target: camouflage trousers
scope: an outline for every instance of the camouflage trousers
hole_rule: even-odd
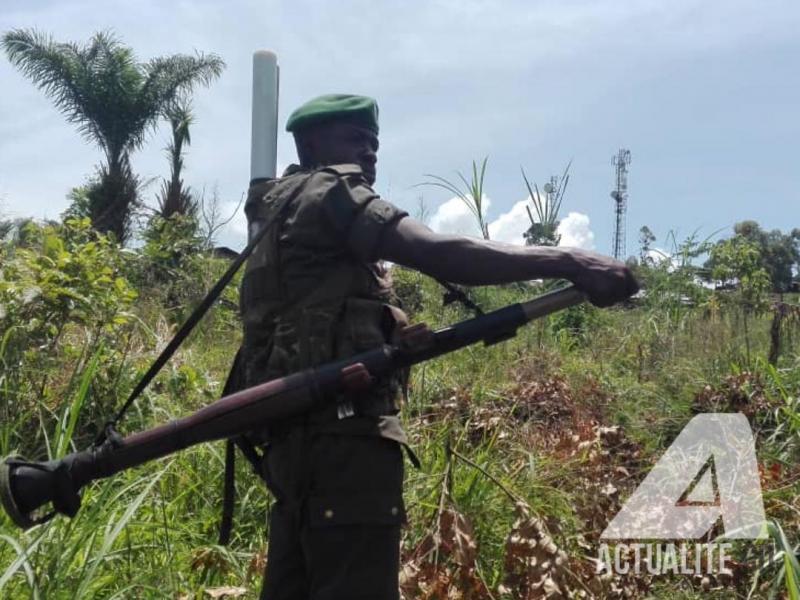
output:
[[[271,511],[266,571],[261,600],[399,600],[398,581],[400,529],[406,518],[402,497],[403,465],[402,453],[398,443],[378,436],[359,436],[323,433],[307,425],[299,425],[272,439],[267,446],[263,468],[267,484],[276,499]]]

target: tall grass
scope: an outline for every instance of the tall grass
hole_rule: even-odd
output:
[[[721,402],[732,393],[729,377],[741,379],[741,398],[766,398],[767,404],[755,416],[760,464],[778,474],[765,485],[764,495],[768,516],[775,521],[771,533],[782,553],[776,563],[748,575],[744,586],[727,588],[727,597],[745,597],[755,579],[794,599],[797,588],[796,546],[800,496],[794,467],[800,447],[798,346],[787,346],[775,368],[762,359],[745,364],[745,338],[733,314],[709,311],[707,304],[660,306],[656,303],[627,310],[583,310],[546,319],[522,329],[510,342],[490,347],[478,345],[416,367],[404,416],[412,446],[422,461],[422,471],[408,470],[405,493],[411,522],[403,534],[406,553],[430,534],[447,478],[448,501],[473,523],[480,576],[495,596],[506,575],[505,545],[516,518],[512,496],[523,500],[550,528],[555,542],[569,554],[573,570],[586,563],[586,544],[598,527],[585,516],[599,501],[596,458],[600,445],[590,437],[592,423],[619,427],[641,458],[627,478],[610,468],[630,488],[695,412],[702,391]],[[61,518],[23,533],[15,529],[5,515],[0,515],[0,598],[201,598],[206,591],[234,585],[248,589],[243,598],[257,598],[268,534],[266,520],[270,499],[259,480],[239,461],[236,520],[232,544],[224,549],[215,544],[222,484],[223,459],[220,445],[204,445],[95,483],[83,490],[83,507],[73,520]],[[0,443],[6,452],[19,447],[18,431],[31,419],[43,430],[36,458],[55,457],[80,448],[90,424],[107,415],[92,414],[108,368],[108,348],[92,339],[69,355],[77,374],[59,374],[63,400],[51,393],[37,400],[29,389],[11,389],[13,365],[5,364],[0,371],[4,421],[0,424]],[[221,311],[204,324],[144,396],[126,431],[153,426],[211,401],[218,393],[240,336],[236,319]],[[121,396],[154,356],[157,343],[169,334],[170,317],[157,301],[144,298],[135,308],[142,320],[154,324],[147,332],[137,327],[118,379]],[[423,277],[397,268],[394,276],[415,320],[439,327],[472,316],[458,305],[442,305],[440,287]],[[537,294],[536,286],[509,286],[474,290],[476,300],[486,311]],[[695,581],[661,582],[650,598],[705,597]],[[749,340],[753,355],[767,357],[769,319],[766,315],[753,320]],[[526,384],[562,380],[566,394],[532,398],[521,395]],[[14,399],[22,395],[24,409],[14,413]],[[764,596],[757,585],[752,597]]]

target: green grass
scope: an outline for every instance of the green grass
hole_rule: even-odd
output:
[[[414,450],[422,460],[422,472],[407,468],[406,494],[410,523],[403,536],[407,554],[429,535],[441,503],[445,473],[449,473],[448,505],[468,517],[474,529],[479,575],[496,597],[506,575],[504,554],[507,537],[517,517],[509,493],[527,503],[570,558],[569,568],[591,585],[585,570],[598,524],[585,520],[599,499],[597,478],[610,473],[626,494],[692,415],[694,399],[706,385],[724,391],[726,377],[748,370],[755,373],[770,407],[757,415],[759,459],[781,464],[778,478],[764,490],[768,517],[783,527],[771,529],[782,553],[775,565],[747,573],[745,580],[717,596],[745,598],[756,581],[753,597],[767,597],[771,590],[795,599],[798,582],[797,562],[793,558],[800,516],[798,474],[800,369],[800,331],[786,345],[778,366],[767,366],[769,315],[752,320],[750,330],[751,361],[746,363],[744,334],[735,315],[724,311],[711,316],[702,306],[666,311],[650,308],[594,310],[547,318],[521,330],[515,339],[493,347],[474,346],[415,368],[404,417]],[[0,596],[4,598],[204,598],[204,590],[228,585],[247,587],[245,598],[256,598],[261,580],[259,559],[269,539],[265,521],[271,498],[243,460],[238,461],[236,520],[232,543],[226,549],[216,545],[223,467],[223,445],[211,443],[89,485],[83,493],[83,508],[73,520],[59,518],[24,533],[14,528],[5,515],[0,515]],[[126,334],[100,343],[87,329],[74,328],[63,343],[51,349],[44,392],[29,383],[43,381],[20,363],[0,365],[0,447],[5,453],[22,449],[33,459],[60,456],[92,438],[91,426],[106,417],[99,408],[118,404],[170,334],[175,315],[160,306],[158,297],[142,289]],[[138,403],[123,426],[125,433],[152,426],[202,406],[217,397],[240,338],[235,312],[224,307],[215,309]],[[460,306],[441,306],[439,287],[419,275],[396,271],[397,285],[412,306],[412,320],[438,327],[472,316]],[[568,397],[547,396],[544,401],[550,421],[525,420],[508,412],[523,385],[562,380]],[[625,456],[595,457],[600,444],[591,440],[592,424],[620,426],[627,443],[639,453],[640,466],[627,477],[619,475]],[[535,295],[536,287],[510,286],[472,290],[472,297],[487,311]],[[707,598],[698,581],[655,580],[649,592],[638,590],[639,598]],[[445,452],[447,443],[470,463]]]

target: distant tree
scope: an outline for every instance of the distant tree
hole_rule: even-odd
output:
[[[558,223],[552,224],[547,224],[536,221],[532,221],[530,227],[523,234],[526,245],[547,246],[556,247],[560,242],[561,236],[557,233]]]
[[[709,261],[713,266],[711,273],[713,279],[724,284],[734,284],[735,288],[734,298],[742,313],[748,364],[750,360],[749,315],[763,311],[767,306],[767,292],[772,288],[768,271],[763,266],[763,259],[758,244],[742,235],[738,235],[717,243],[711,248]]]
[[[785,292],[791,288],[793,276],[793,270],[800,261],[800,229],[795,229],[786,235],[777,229],[766,232],[753,220],[737,223],[734,227],[735,234],[743,237],[755,243],[760,249],[762,260],[762,265],[768,272],[775,292]]]
[[[728,284],[738,289],[743,305],[748,312],[756,311],[765,308],[765,295],[771,287],[768,271],[764,268],[760,249],[756,243],[742,236],[736,236],[715,244],[710,250],[710,260],[713,265],[711,273],[712,278],[724,285]]]
[[[170,161],[171,176],[169,180],[164,178],[158,199],[159,215],[165,219],[177,214],[183,215],[191,219],[196,220],[198,209],[198,202],[193,198],[190,188],[184,184],[182,177],[184,146],[191,144],[190,127],[194,120],[190,104],[185,101],[179,101],[167,108],[165,114],[171,126],[172,139],[165,150]]]
[[[786,235],[777,229],[770,231],[763,230],[756,221],[748,220],[735,224],[734,229],[735,238],[746,240],[755,246],[758,250],[760,265],[767,273],[771,282],[772,291],[779,293],[788,291],[792,286],[794,275],[794,270],[800,266],[800,229],[795,229]],[[717,260],[712,253],[705,265],[713,271]],[[723,240],[719,245],[727,241]]]
[[[5,219],[0,219],[0,241],[4,240],[8,236],[13,232],[14,228],[14,221]]]
[[[656,241],[656,237],[649,228],[647,225],[640,227],[639,233],[640,255],[640,264],[644,266],[646,265],[650,265],[654,262],[652,256],[650,255],[651,249],[651,244]]]
[[[0,42],[12,64],[18,68],[52,99],[57,107],[87,140],[100,146],[106,155],[88,192],[88,208],[93,226],[99,231],[113,233],[121,243],[129,236],[131,212],[138,201],[138,179],[131,170],[130,154],[143,145],[147,133],[179,95],[189,93],[196,84],[208,85],[221,74],[224,67],[222,59],[214,55],[177,55],[155,58],[144,64],[136,62],[132,49],[121,44],[111,33],[97,32],[86,45],[54,42],[51,38],[36,31],[19,29],[6,32]]]
[[[90,201],[90,194],[92,190],[92,183],[81,185],[71,189],[66,196],[69,204],[65,211],[61,213],[60,217],[62,221],[72,218],[91,218]]]

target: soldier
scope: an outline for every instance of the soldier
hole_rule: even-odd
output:
[[[377,261],[385,259],[448,281],[470,285],[496,284],[540,278],[565,278],[575,283],[597,305],[606,306],[629,296],[638,286],[624,263],[579,249],[517,246],[435,233],[374,193],[378,144],[378,106],[372,98],[349,95],[325,95],[310,101],[291,113],[285,128],[295,136],[299,165],[291,165],[281,178],[253,185],[245,207],[251,236],[262,227],[272,228],[249,259],[241,290],[245,384],[249,386],[378,346],[397,336],[419,334],[420,329],[405,329],[407,319],[396,306],[388,277]],[[269,545],[262,599],[273,600],[398,599],[399,531],[406,517],[402,497],[403,463],[401,448],[407,441],[397,417],[404,373],[375,381],[358,365],[345,374],[345,386],[321,411],[272,423],[267,430],[255,434],[265,450],[264,477],[276,500],[270,516]]]

